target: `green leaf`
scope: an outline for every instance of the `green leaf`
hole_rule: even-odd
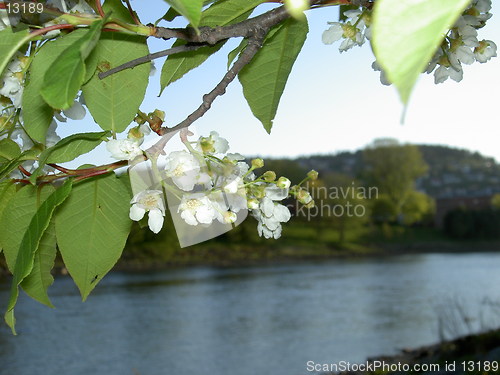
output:
[[[164,0],[173,8],[180,14],[186,18],[194,28],[198,26],[201,19],[201,13],[203,4],[203,0]]]
[[[53,118],[54,111],[45,101],[41,96],[40,92],[44,84],[44,76],[54,63],[60,54],[67,48],[83,36],[88,31],[83,29],[78,29],[68,34],[53,41],[46,42],[37,52],[31,64],[29,71],[29,78],[23,92],[22,104],[24,124],[25,129],[29,136],[40,143],[45,143],[46,133],[49,126]]]
[[[106,0],[102,6],[103,9],[106,14],[111,13],[112,19],[118,19],[127,23],[134,23],[134,19],[129,12],[128,8],[123,4],[121,0]]]
[[[377,0],[373,17],[372,44],[378,63],[386,73],[388,80],[394,84],[398,90],[403,103],[407,103],[411,92],[418,77],[425,68],[442,42],[445,34],[453,25],[471,0],[443,0],[437,1],[429,0],[411,1],[389,0]]]
[[[221,42],[213,46],[201,48],[197,50],[173,55],[169,56],[163,65],[160,79],[161,87],[160,94],[169,85],[182,77],[188,72],[197,67],[207,60],[210,56],[221,49],[225,42]],[[203,12],[200,25],[209,27],[224,26],[232,24],[245,20],[250,15],[254,8],[262,2],[262,0],[224,0],[214,4]],[[176,41],[173,46],[178,46],[185,43],[181,41]]]
[[[109,131],[100,132],[80,133],[64,138],[55,145],[45,151],[48,154],[46,163],[60,163],[72,161],[77,157],[91,151],[105,140],[110,135]]]
[[[91,80],[82,87],[87,107],[95,120],[103,130],[110,130],[118,133],[124,131],[129,124],[133,121],[144,98],[148,82],[151,64],[147,63],[114,74],[101,80],[96,73]],[[145,38],[138,36],[115,33],[105,33],[101,38],[94,51],[98,60],[97,71],[105,71],[129,61],[146,55],[149,53]]]
[[[18,50],[26,43],[30,40],[30,35],[28,29],[16,32],[15,32],[9,27],[8,27],[0,31],[0,77],[9,63],[14,56],[17,50]]]
[[[44,100],[52,107],[56,109],[66,109],[72,106],[75,98],[83,83],[85,82],[86,74],[85,60],[90,54],[98,42],[104,22],[102,19],[94,22],[83,36],[68,47],[59,55],[52,66],[45,73],[41,94]]]
[[[3,158],[7,160],[11,160],[17,157],[21,154],[21,150],[18,144],[12,140],[8,138],[7,138],[0,141],[0,158]]]
[[[227,65],[228,71],[233,62],[247,46],[248,45],[248,41],[247,39],[243,39],[239,45],[233,50],[228,54],[228,61]]]
[[[60,252],[67,268],[79,289],[84,301],[89,294],[102,278],[114,265],[122,253],[130,228],[131,221],[128,216],[130,207],[130,196],[125,186],[113,173],[104,177],[84,181],[74,186],[73,192],[71,196],[58,212],[55,219],[57,240]]]
[[[51,194],[40,206],[31,220],[21,242],[15,263],[10,297],[5,317],[7,324],[11,327],[13,334],[16,334],[15,327],[14,308],[18,298],[19,292],[19,286],[30,273],[33,269],[35,254],[38,248],[41,239],[50,222],[53,213],[57,206],[63,203],[70,194],[72,187],[72,180],[67,180],[62,186]]]
[[[276,114],[280,99],[283,92],[289,75],[296,59],[305,41],[308,31],[308,26],[306,21],[300,21],[293,19],[289,19],[282,24],[272,37],[267,39],[262,47],[251,62],[240,72],[239,79],[243,87],[243,91],[246,99],[253,113],[262,123],[267,132],[270,133],[272,126],[272,122]]]
[[[44,150],[40,155],[38,159],[38,168],[34,171],[30,177],[30,182],[35,183],[37,178],[43,170],[45,164],[52,163],[62,163],[71,161],[78,157],[91,151],[110,136],[110,132],[106,131],[104,132],[80,133],[72,135],[61,140],[53,146]]]
[[[50,185],[45,185],[38,187],[27,185],[18,190],[9,200],[5,206],[1,219],[2,224],[0,227],[0,243],[3,247],[6,261],[9,271],[13,273],[22,239],[27,229],[32,218],[41,204],[55,189]]]
[[[27,294],[34,299],[50,307],[54,307],[49,298],[47,292],[48,288],[52,285],[54,279],[51,274],[51,271],[54,265],[56,254],[56,244],[55,227],[53,222],[51,222],[41,238],[39,245],[33,260],[33,268],[29,275],[24,279],[20,285]]]
[[[0,217],[1,219],[5,208],[8,204],[16,192],[16,185],[11,181],[13,180],[5,180],[1,182],[0,183]],[[0,240],[0,253],[2,250],[2,245]]]
[[[162,20],[169,22],[173,21],[176,18],[181,15],[172,7],[170,7],[164,15],[159,19],[155,22],[155,26]],[[203,6],[205,6],[213,3],[217,1],[225,1],[223,0],[207,0],[203,1]]]
[[[32,159],[36,156],[36,151],[32,150],[27,150],[17,157],[13,159],[5,164],[0,166],[0,180],[6,177],[20,165],[24,161]]]

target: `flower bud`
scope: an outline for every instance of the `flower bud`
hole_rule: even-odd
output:
[[[262,160],[264,159],[258,158],[251,160],[251,165],[252,169],[262,168],[264,165],[264,161]]]
[[[252,210],[260,208],[259,207],[259,201],[256,199],[252,198],[247,201],[247,205],[248,209]]]
[[[165,112],[157,109],[151,114],[151,117],[155,116],[159,118],[160,119],[162,120],[160,121],[165,121]]]
[[[253,195],[258,199],[264,198],[265,194],[265,186],[263,185],[257,185],[259,186],[254,186],[254,188],[252,190]]]
[[[237,216],[234,212],[230,211],[228,211],[223,214],[223,221],[228,224],[232,224],[233,223],[237,220]]]
[[[140,142],[142,142],[144,134],[139,130],[141,129],[137,126],[138,127],[134,127],[129,130],[127,138],[133,141]]]
[[[308,172],[307,175],[308,178],[313,181],[316,180],[317,180],[318,176],[318,172],[314,170],[312,170]]]
[[[301,204],[309,204],[312,200],[312,198],[310,194],[307,190],[301,189],[297,194],[297,198]]]
[[[305,208],[310,209],[314,207],[315,207],[315,202],[316,201],[312,200],[310,202],[304,205]]]
[[[284,189],[288,189],[290,187],[291,183],[291,182],[288,178],[284,177],[280,177],[277,182],[277,187]]]
[[[263,179],[267,182],[273,182],[276,178],[276,173],[273,171],[266,171],[263,175]]]

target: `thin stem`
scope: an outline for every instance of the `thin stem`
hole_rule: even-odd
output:
[[[132,8],[129,0],[125,0],[126,4],[130,14],[134,21],[137,25],[141,25],[141,23],[137,17],[136,13],[134,12]]]
[[[104,18],[105,16],[105,14],[102,8],[101,1],[99,0],[95,0],[96,8],[100,16]]]

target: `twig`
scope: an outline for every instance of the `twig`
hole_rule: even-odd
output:
[[[178,53],[196,50],[202,47],[206,46],[206,44],[188,44],[174,47],[138,58],[127,62],[123,64],[104,72],[99,73],[98,76],[101,80],[111,75],[116,73],[151,61],[158,58]]]
[[[141,24],[138,18],[137,17],[136,13],[134,12],[132,8],[129,0],[125,0],[125,2],[129,11],[130,14],[137,26]]]

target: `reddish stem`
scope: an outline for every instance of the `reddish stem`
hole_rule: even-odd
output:
[[[105,16],[105,14],[102,8],[101,2],[100,0],[96,0],[96,7],[98,12],[100,16],[104,18]]]
[[[141,24],[132,8],[129,0],[125,0],[127,7],[131,16],[136,24],[136,25],[140,25]]]
[[[56,25],[53,25],[49,26],[39,29],[35,30],[31,32],[31,35],[34,36],[42,35],[46,33],[54,30],[67,29],[71,29],[75,28],[75,26],[70,24],[60,24]]]
[[[31,173],[26,170],[22,165],[19,165],[18,168],[24,175],[30,177],[31,175]]]

